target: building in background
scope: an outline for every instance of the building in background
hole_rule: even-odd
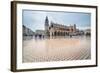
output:
[[[33,39],[32,38],[35,34],[35,32],[34,32],[30,29],[27,27],[23,25],[23,40],[29,39]]]
[[[76,30],[76,25],[75,23],[72,27],[72,25],[68,26],[62,24],[51,22],[49,25],[49,21],[47,16],[46,15],[45,23],[45,27],[46,35],[50,37],[64,36],[74,35],[75,34],[77,29]]]
[[[60,37],[71,36],[69,37],[76,36],[89,35],[90,37],[91,33],[91,30],[89,29],[84,30],[80,30],[76,28],[76,24],[71,25],[67,26],[63,24],[56,23],[52,22],[49,22],[49,20],[47,16],[46,15],[44,26],[45,30],[38,30],[40,29],[34,31],[36,32],[34,32],[30,29],[23,25],[23,34],[24,38],[25,36],[29,37],[30,36],[36,38],[47,38]]]

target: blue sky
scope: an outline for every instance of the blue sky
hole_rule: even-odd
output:
[[[41,11],[27,10],[23,10],[23,14],[22,19],[23,25],[24,25],[34,31],[37,30],[44,30],[44,24],[46,16],[48,16],[49,22],[50,24],[51,21],[55,23],[60,23],[60,24],[68,26],[76,24],[77,28],[79,29],[83,29],[90,28],[91,24],[91,14],[90,13],[86,13],[72,12],[62,12],[56,11],[58,12],[52,11]]]

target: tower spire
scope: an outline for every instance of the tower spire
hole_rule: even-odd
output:
[[[46,16],[45,23],[45,28],[49,27],[49,23],[48,16]]]
[[[45,27],[46,35],[49,36],[49,23],[48,16],[46,16],[45,21]]]
[[[46,15],[45,24],[45,25],[49,25],[48,15],[47,17]]]

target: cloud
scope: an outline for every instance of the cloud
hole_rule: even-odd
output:
[[[83,28],[90,27],[91,22],[90,24],[91,20],[91,14],[89,13],[83,13],[69,12],[56,12],[52,11],[54,12],[50,11],[41,11],[27,10],[23,10],[23,25],[27,26],[28,27],[34,31],[38,29],[43,30],[44,29],[45,19],[47,15],[50,23],[52,20],[53,22],[65,25],[69,25],[72,24],[70,25],[76,24],[78,27]]]

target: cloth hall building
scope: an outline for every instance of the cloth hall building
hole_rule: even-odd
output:
[[[46,36],[50,37],[63,36],[67,36],[73,34],[75,34],[77,30],[76,28],[76,24],[75,23],[72,27],[72,25],[68,26],[56,23],[52,22],[51,21],[49,25],[49,20],[47,16],[46,15],[45,24],[45,30]]]

